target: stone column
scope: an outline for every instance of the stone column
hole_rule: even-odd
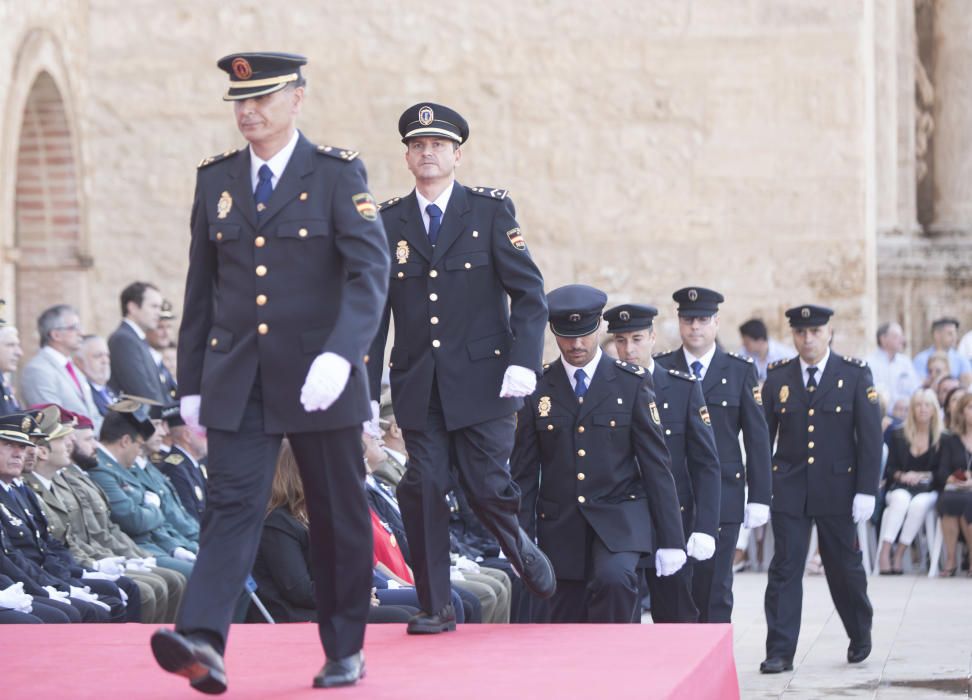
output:
[[[879,233],[893,230],[898,227],[898,154],[899,140],[898,131],[899,83],[897,78],[898,60],[896,43],[898,31],[896,17],[898,0],[874,0],[874,70],[875,92],[875,158],[876,216],[877,229]]]
[[[917,45],[914,0],[896,0],[897,88],[897,193],[898,207],[897,220],[899,228],[905,232],[917,232],[919,228],[917,220],[917,184],[915,146],[915,63],[917,59]]]

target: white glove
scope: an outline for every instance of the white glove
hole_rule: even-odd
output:
[[[63,602],[67,602],[68,598],[70,597],[68,593],[59,591],[51,586],[43,586],[44,590],[48,593],[49,597],[54,600]]]
[[[199,423],[201,400],[201,395],[189,395],[181,397],[180,402],[180,413],[185,423],[190,429],[199,434],[205,436],[207,430]]]
[[[124,556],[115,556],[100,559],[94,562],[92,566],[93,570],[113,575],[121,575],[125,560]]]
[[[151,491],[146,490],[143,497],[143,504],[153,506],[157,508],[161,508],[161,500],[158,494]]]
[[[123,604],[127,605],[127,604],[129,597],[125,590],[119,587],[119,593]]]
[[[466,580],[465,576],[459,571],[457,567],[453,566],[450,569],[450,581],[457,582],[462,582]]]
[[[140,560],[141,564],[148,567],[157,567],[157,562],[155,556],[148,556],[150,557],[145,557]]]
[[[657,577],[667,576],[674,574],[681,569],[688,559],[685,551],[680,549],[657,549],[655,559]]]
[[[537,378],[535,371],[516,365],[510,365],[506,370],[503,378],[501,390],[499,396],[502,398],[522,398],[530,395],[535,391]]]
[[[111,608],[108,604],[100,600],[95,596],[93,600],[87,601],[104,609],[105,610],[110,612]]]
[[[86,586],[82,587],[70,586],[70,590],[69,597],[88,602],[92,602],[97,600],[97,595],[90,592],[90,587]]]
[[[351,368],[350,363],[344,358],[332,352],[325,352],[315,358],[309,370],[304,384],[301,390],[300,400],[304,408],[308,412],[327,409],[336,401],[343,391],[349,379]]]
[[[710,558],[714,555],[716,547],[715,539],[710,535],[699,532],[692,532],[687,542],[686,551],[687,556],[691,557],[699,561],[703,561]]]
[[[187,549],[180,546],[173,551],[172,555],[175,559],[192,563],[196,561],[196,555]]]
[[[24,583],[18,582],[0,591],[0,608],[14,610],[25,613],[31,612],[32,608],[32,597],[23,591]]]
[[[456,561],[455,567],[461,572],[480,573],[480,566],[465,556],[459,556]]]
[[[380,407],[378,401],[371,401],[370,403],[372,416],[370,420],[364,422],[362,426],[365,433],[376,439],[380,439],[382,436],[382,432],[379,423]]]
[[[859,523],[868,519],[873,515],[875,508],[876,500],[875,496],[857,493],[854,497],[852,507],[852,517],[855,523]]]
[[[744,517],[744,527],[751,529],[765,525],[769,519],[770,509],[769,505],[758,503],[748,503],[745,508]]]
[[[151,571],[150,567],[146,565],[139,559],[133,559],[126,561],[124,567],[126,572],[147,572]]]
[[[109,574],[104,572],[83,570],[82,580],[99,580],[114,581],[120,578],[120,574]]]

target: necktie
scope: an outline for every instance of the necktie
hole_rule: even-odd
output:
[[[806,387],[809,392],[814,392],[817,386],[817,383],[814,376],[818,369],[817,367],[813,366],[808,366],[807,369],[808,379]]]
[[[702,362],[696,360],[691,363],[692,374],[701,381],[702,377],[701,369],[702,371]]]
[[[441,209],[433,203],[426,206],[426,211],[430,217],[429,224],[428,234],[431,245],[436,246],[439,230],[441,225],[442,213]]]
[[[259,179],[254,194],[258,215],[263,213],[266,208],[273,190],[272,183],[273,171],[265,164],[259,168],[258,173]]]
[[[583,398],[587,391],[588,387],[586,383],[586,375],[583,369],[577,369],[574,374],[576,382],[575,387],[575,395],[579,398]]]
[[[83,392],[78,378],[71,361],[66,362],[66,369],[68,373],[72,379],[78,391],[79,395],[83,396]]]

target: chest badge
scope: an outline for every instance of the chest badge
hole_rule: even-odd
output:
[[[202,490],[200,486],[196,485],[194,488],[194,491],[197,501],[202,501],[203,499],[203,494]]]
[[[549,396],[543,396],[539,399],[538,406],[538,411],[539,417],[548,417],[551,410],[552,406],[551,400]]]
[[[699,413],[702,420],[707,426],[711,426],[711,420],[707,406],[703,406],[699,408]]]
[[[217,204],[217,219],[225,219],[231,211],[233,203],[232,197],[228,191],[223,191]]]
[[[655,402],[650,402],[649,405],[650,414],[653,421],[656,425],[661,425],[660,417],[657,406]]]
[[[780,388],[779,395],[779,403],[786,403],[790,394],[790,391],[788,385],[784,385]]]
[[[407,263],[410,253],[410,248],[406,240],[400,240],[397,245],[396,252],[396,260],[399,265],[403,265]]]
[[[761,406],[763,405],[761,393],[761,390],[759,386],[754,386],[752,389],[753,396],[756,403]]]

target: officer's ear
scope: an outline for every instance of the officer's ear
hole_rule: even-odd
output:
[[[458,167],[461,161],[462,157],[462,149],[459,144],[455,144],[453,148],[454,152],[455,161],[454,162],[456,167]]]
[[[305,89],[302,85],[298,87],[293,88],[291,98],[291,108],[294,115],[298,114],[300,111],[304,97]]]

